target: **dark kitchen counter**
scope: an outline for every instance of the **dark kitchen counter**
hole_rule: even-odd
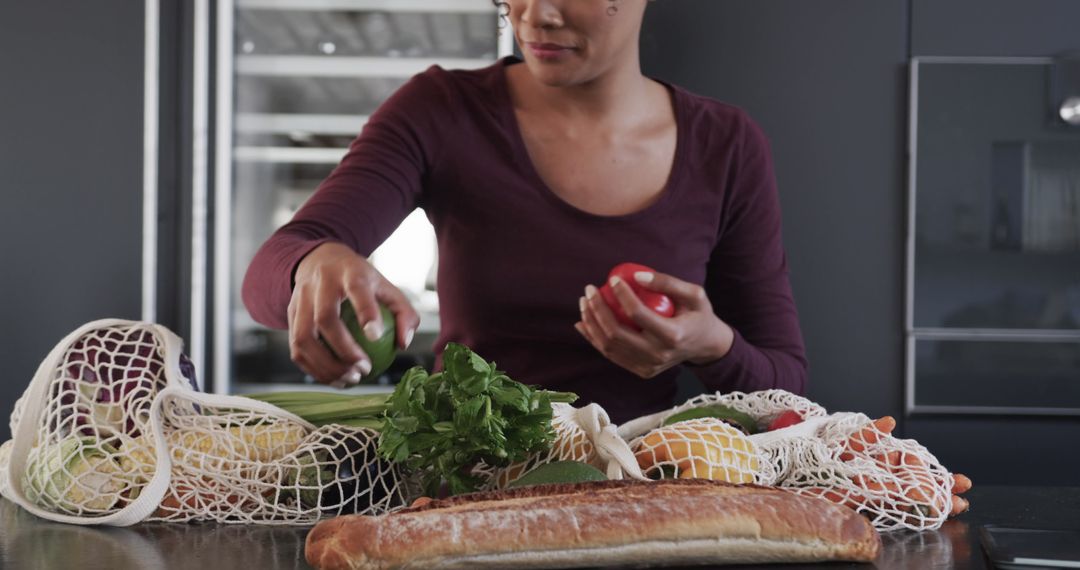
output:
[[[303,557],[304,540],[309,528],[217,525],[213,524],[143,524],[127,528],[80,527],[44,521],[28,514],[7,500],[0,500],[0,567],[11,569],[149,570],[280,569],[308,569]],[[937,568],[988,568],[977,537],[979,526],[987,523],[1034,528],[1063,528],[1080,531],[1080,487],[1028,487],[976,486],[968,495],[972,505],[971,511],[931,532],[896,532],[883,535],[885,549],[876,564],[878,568],[930,569]],[[806,568],[873,568],[869,565],[837,564],[777,565],[771,567],[783,569]]]

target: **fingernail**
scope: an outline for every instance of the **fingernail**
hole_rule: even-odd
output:
[[[368,340],[375,341],[381,337],[383,333],[383,328],[379,322],[371,321],[364,325],[363,330],[365,336]]]
[[[357,383],[359,380],[359,376],[362,375],[366,376],[370,373],[372,369],[372,365],[370,361],[366,359],[360,361],[355,365],[357,377]]]
[[[414,329],[407,329],[405,335],[405,343],[404,341],[405,349],[409,347],[413,339],[415,331]]]
[[[585,297],[580,297],[579,300],[579,307],[581,312],[584,313],[586,306],[586,301]]]
[[[591,285],[587,285],[585,289],[586,297],[590,300],[597,294],[597,290],[594,286],[590,284]]]
[[[610,285],[613,287],[617,286],[621,281],[621,279],[617,276],[612,276],[609,281]]]
[[[343,388],[348,385],[358,385],[361,379],[361,374],[356,370],[351,370],[347,372],[340,378],[332,384],[336,387]]]
[[[640,271],[634,273],[634,277],[636,281],[643,284],[647,284],[652,282],[654,278],[654,274],[651,272],[646,272]]]

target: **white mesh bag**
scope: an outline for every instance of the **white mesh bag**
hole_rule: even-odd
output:
[[[180,338],[159,325],[111,319],[88,323],[61,341],[45,358],[12,415],[12,440],[6,464],[0,447],[0,492],[33,514],[65,523],[124,526],[145,520],[211,520],[242,523],[298,524],[345,512],[376,514],[407,504],[410,486],[398,470],[376,459],[377,434],[370,430],[333,426],[317,430],[304,420],[272,405],[241,397],[204,394],[194,389],[194,371],[183,355]]]
[[[768,476],[767,465],[758,450],[742,432],[721,420],[709,418],[684,421],[654,429],[630,442],[630,446],[644,474],[651,479],[686,478],[703,478],[734,483],[761,483]]]
[[[512,464],[504,468],[494,468],[482,465],[475,472],[485,477],[484,490],[500,489],[506,487],[537,467],[551,462],[571,460],[588,464],[606,472],[609,479],[621,479],[625,477],[646,479],[637,467],[635,458],[624,440],[620,437],[605,410],[595,403],[579,408],[563,403],[552,403],[553,415],[552,426],[556,434],[555,440],[547,451],[534,454],[524,461]]]
[[[762,444],[776,461],[785,461],[791,466],[777,484],[799,494],[817,496],[845,505],[867,516],[878,530],[887,531],[904,529],[917,530],[937,529],[948,519],[952,505],[953,476],[926,448],[915,441],[896,438],[863,414],[837,413],[824,419],[762,435],[771,439]]]
[[[947,518],[951,509],[953,477],[927,449],[913,440],[897,439],[862,414],[840,413],[829,415],[824,408],[807,399],[781,390],[769,390],[751,393],[710,394],[699,396],[676,408],[634,420],[618,428],[621,436],[629,440],[647,475],[667,477],[702,477],[739,483],[748,482],[781,487],[799,494],[821,497],[845,505],[867,516],[879,531],[904,529],[921,530],[938,528]],[[683,410],[720,403],[751,416],[762,429],[787,410],[797,411],[804,421],[791,427],[739,437],[740,431],[718,420],[692,420],[661,427],[665,419]]]
[[[663,425],[670,416],[692,409],[721,404],[751,417],[759,425],[766,424],[786,410],[795,410],[805,417],[825,416],[825,410],[812,402],[783,390],[770,390],[748,394],[737,392],[725,394],[706,394],[700,395],[672,409],[636,419],[619,427],[619,435],[628,440],[642,470],[651,478],[705,478],[735,483],[753,483],[772,486],[778,478],[778,465],[755,440],[727,422],[709,417]]]

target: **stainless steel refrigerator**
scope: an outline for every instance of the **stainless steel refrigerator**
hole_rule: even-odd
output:
[[[191,294],[189,348],[197,367],[208,372],[214,392],[229,393],[294,389],[304,384],[320,389],[290,361],[286,332],[269,329],[251,319],[240,299],[240,285],[250,260],[266,238],[289,219],[333,169],[374,110],[410,77],[435,64],[448,68],[479,68],[512,51],[512,36],[493,3],[484,0],[231,0],[195,7],[193,50],[194,99]],[[386,390],[407,366],[432,364],[431,343],[438,330],[438,306],[434,282],[436,255],[433,231],[422,211],[416,210],[372,257],[374,264],[407,294],[421,313],[423,323],[410,350],[402,354],[388,373],[353,391]]]

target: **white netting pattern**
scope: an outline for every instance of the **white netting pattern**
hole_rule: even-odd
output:
[[[478,466],[474,473],[483,477],[485,482],[481,490],[489,490],[505,488],[535,468],[548,463],[571,460],[589,464],[602,470],[605,468],[588,433],[577,422],[577,409],[567,404],[554,403],[552,425],[557,437],[549,450],[532,455],[524,461],[515,463],[503,468],[495,468],[484,465]]]
[[[419,495],[418,481],[377,456],[378,434],[372,430],[339,426],[318,428],[275,406],[246,398],[198,393],[191,365],[182,354],[180,340],[163,326],[108,319],[87,324],[61,341],[43,362],[11,416],[13,440],[0,447],[0,493],[41,517],[72,523],[126,525],[145,520],[179,521],[210,520],[229,523],[304,524],[340,514],[382,514],[407,505]],[[891,436],[895,422],[847,413],[828,414],[821,406],[786,391],[701,395],[680,406],[614,427],[601,407],[555,404],[553,422],[556,439],[551,449],[504,468],[480,465],[474,473],[484,476],[486,489],[503,488],[541,464],[572,459],[595,466],[612,478],[701,478],[776,486],[849,506],[867,516],[878,530],[935,529],[967,503],[952,496],[954,477],[921,444]],[[772,431],[760,431],[793,415],[802,422]],[[675,414],[700,417],[674,421]]]
[[[777,484],[804,495],[819,496],[849,507],[867,516],[877,529],[884,531],[904,529],[921,530],[938,528],[948,518],[952,504],[953,477],[927,449],[915,441],[896,438],[863,414],[838,413],[833,415],[819,427],[813,437],[795,437],[772,444],[768,450],[776,462],[784,461],[792,466]]]
[[[874,421],[862,414],[840,413],[829,415],[824,408],[800,396],[777,390],[757,392],[701,395],[674,409],[631,421],[619,428],[620,435],[629,440],[643,471],[651,477],[699,477],[736,482],[750,482],[781,487],[802,495],[816,496],[845,505],[867,516],[879,531],[904,529],[921,530],[938,528],[948,518],[952,504],[953,477],[929,451],[915,441],[895,438],[890,433],[895,424],[890,418]],[[676,413],[717,404],[727,406],[752,417],[760,430],[791,409],[804,419],[801,424],[747,436],[730,424],[716,419],[696,419],[662,426],[665,420]]]
[[[28,500],[55,513],[85,518],[111,514],[139,495],[144,482],[122,469],[121,461],[125,454],[120,450],[125,440],[146,435],[152,437],[149,422],[151,408],[156,394],[168,386],[163,342],[150,328],[114,326],[86,332],[65,348],[57,365],[45,370],[45,394],[25,470],[17,482]],[[29,403],[24,400],[14,419],[17,424]]]
[[[790,410],[796,411],[804,419],[827,416],[828,412],[821,406],[805,398],[783,390],[765,390],[751,393],[735,392],[723,394],[703,394],[695,397],[665,413],[664,418],[687,409],[716,404],[728,406],[749,415],[757,420],[760,428],[766,426],[784,412]]]
[[[652,430],[643,436],[635,439],[629,443],[644,474],[651,479],[674,478],[703,478],[734,483],[761,483],[763,478],[762,468],[764,464],[756,448],[740,430],[723,421],[711,417],[684,421]]]
[[[345,513],[380,514],[406,505],[416,494],[415,485],[394,467],[376,457],[377,432],[335,425],[318,429],[277,407],[245,398],[203,394],[194,390],[194,375],[181,353],[179,339],[161,326],[110,319],[89,324],[62,341],[46,359],[12,415],[14,441],[0,449],[0,492],[38,515],[63,522],[126,525],[145,519],[171,521],[211,520],[230,523],[302,524]]]

